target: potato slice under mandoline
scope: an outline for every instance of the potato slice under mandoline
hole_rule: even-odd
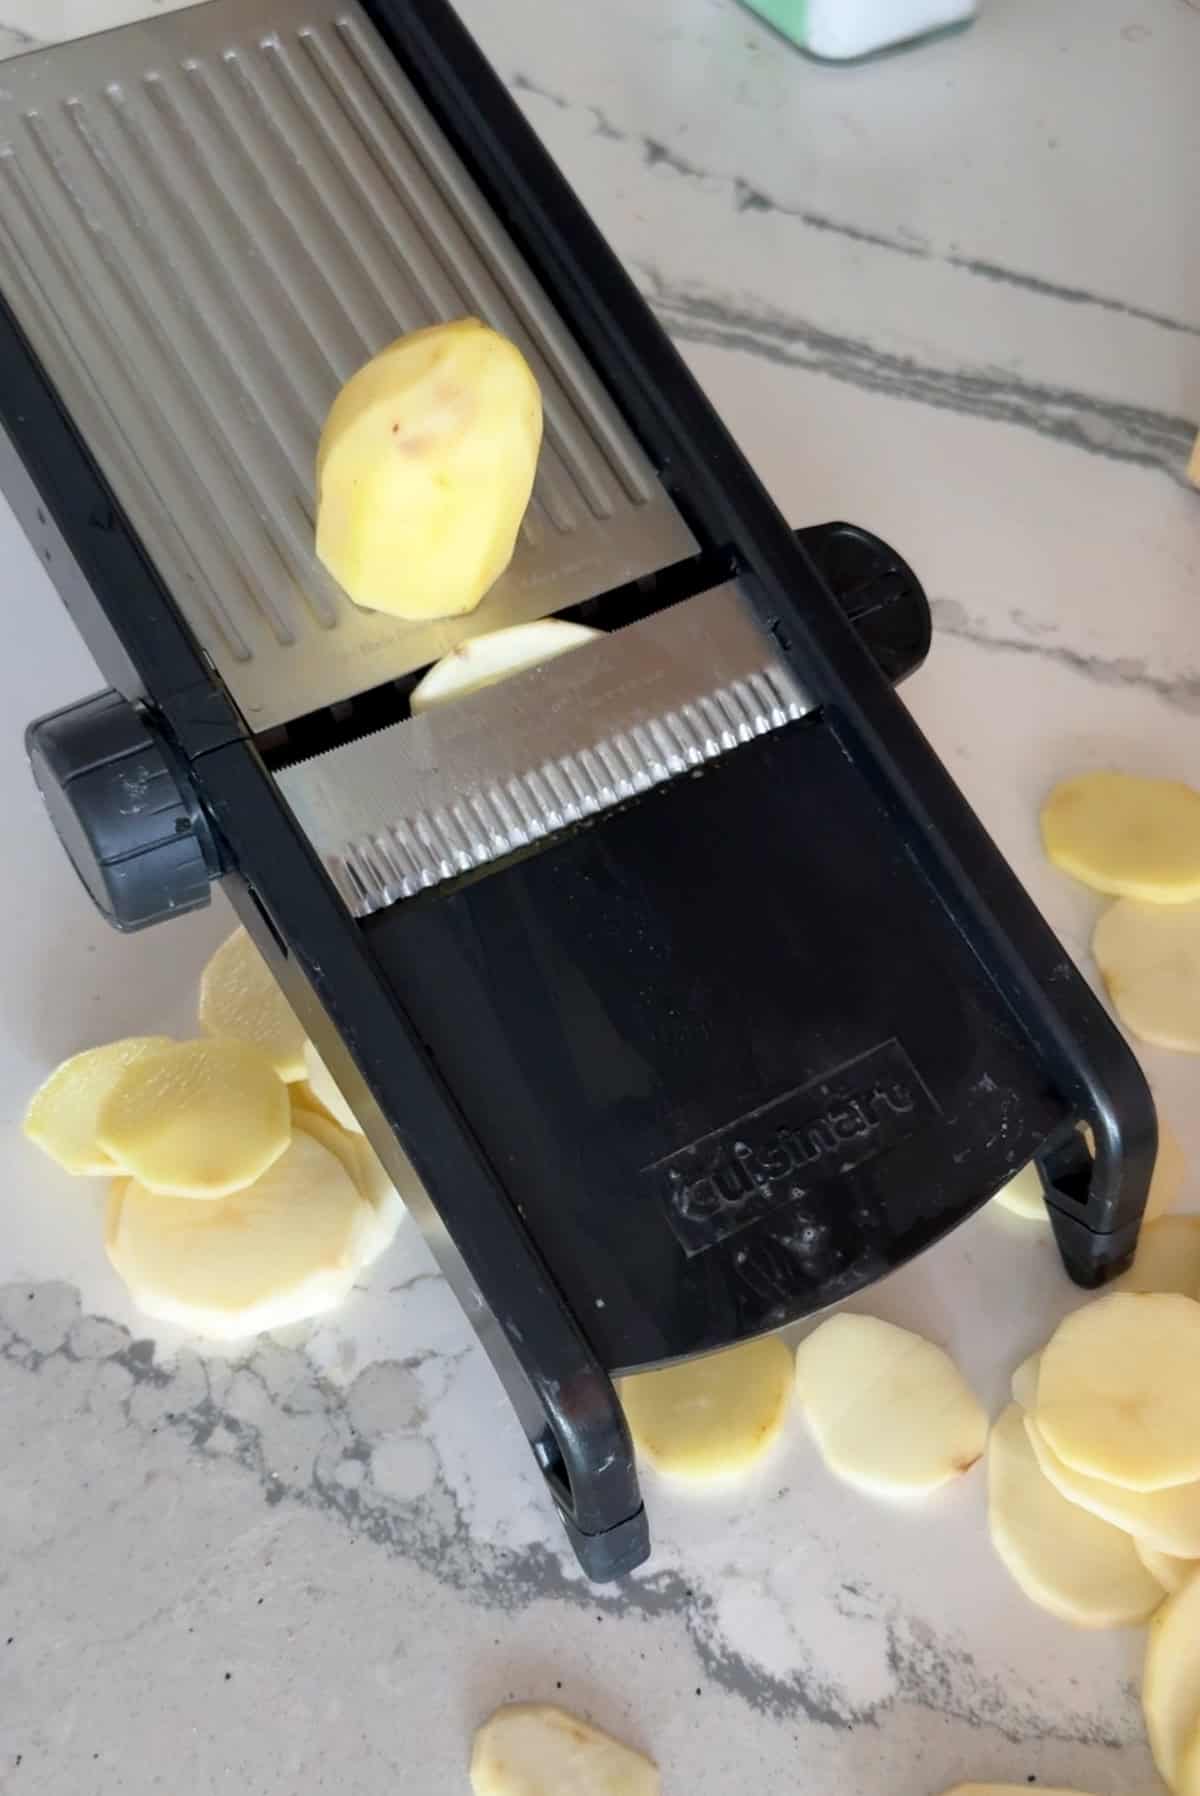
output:
[[[1141,1231],[1133,1264],[1120,1281],[1120,1289],[1140,1293],[1174,1293],[1200,1299],[1200,1215],[1170,1215],[1145,1225]]]
[[[801,1344],[797,1357],[797,1387],[802,1407],[828,1466],[849,1482],[874,1493],[889,1495],[928,1492],[969,1470],[983,1455],[988,1429],[986,1413],[945,1350],[917,1335],[871,1316],[843,1313],[831,1317]]]
[[[237,1339],[323,1314],[347,1295],[362,1261],[364,1242],[373,1226],[372,1210],[338,1160],[308,1134],[298,1129],[288,1149],[255,1183],[229,1197],[206,1204],[155,1194],[133,1180],[118,1182],[110,1199],[107,1226],[108,1256],[144,1313],[209,1338]]]
[[[1175,1594],[1200,1567],[1200,1558],[1181,1558],[1160,1552],[1135,1536],[1134,1543],[1139,1558],[1168,1594]]]
[[[1200,1480],[1200,1304],[1181,1295],[1114,1292],[1075,1312],[1060,1325],[1043,1351],[1035,1420],[1046,1443],[1064,1464],[1092,1477],[1141,1491],[1160,1490]]]
[[[476,1731],[469,1775],[474,1796],[660,1796],[661,1784],[657,1767],[642,1755],[558,1707],[547,1705],[516,1703],[499,1709]]]
[[[358,1134],[362,1133],[361,1126],[327,1066],[310,1040],[305,1046],[306,1079],[304,1083],[304,1098],[311,1098],[317,1107],[324,1112],[343,1128]]]
[[[410,695],[410,710],[414,715],[497,683],[529,667],[543,664],[574,648],[596,639],[602,633],[568,620],[549,618],[490,632],[463,643],[431,667]]]
[[[77,1175],[110,1176],[121,1169],[111,1154],[101,1147],[96,1136],[99,1112],[126,1071],[135,1063],[174,1045],[166,1036],[130,1037],[77,1054],[56,1068],[35,1093],[26,1110],[23,1126],[25,1135],[67,1171]]]
[[[214,954],[201,975],[198,1022],[213,1037],[246,1041],[261,1049],[271,1061],[281,1080],[298,1081],[305,1077],[305,1033],[268,966],[245,928],[238,928]]]
[[[245,1043],[214,1039],[174,1044],[134,1062],[122,1075],[100,1109],[96,1134],[101,1146],[119,1166],[152,1191],[187,1198],[219,1199],[252,1183],[284,1152],[291,1138],[291,1112],[286,1089],[263,1052]]]
[[[1061,782],[1048,794],[1040,815],[1045,852],[1055,865],[1100,892],[1162,905],[1200,899],[1200,794],[1180,782],[1109,772],[1094,772]]]
[[[1046,1221],[1047,1214],[1042,1183],[1036,1163],[1030,1162],[996,1193],[993,1201],[1002,1208],[1024,1219]]]
[[[1133,1034],[1146,1042],[1183,1052],[1200,1053],[1200,903],[1172,906],[1151,905],[1120,899],[1101,916],[1093,934],[1093,954],[1120,1019]]]
[[[1077,1471],[1063,1462],[1049,1446],[1042,1435],[1034,1415],[1026,1415],[1026,1428],[1042,1473],[1066,1499],[1137,1538],[1159,1552],[1184,1557],[1200,1557],[1200,1483],[1181,1485],[1158,1491],[1133,1491]]]
[[[659,1472],[674,1478],[696,1482],[728,1478],[749,1469],[774,1441],[782,1427],[792,1391],[793,1355],[779,1338],[770,1335],[701,1358],[620,1379],[619,1393],[636,1448]]]
[[[1143,1672],[1142,1701],[1153,1757],[1160,1773],[1168,1785],[1176,1789],[1182,1760],[1200,1724],[1200,1571],[1186,1580],[1181,1589],[1163,1603],[1150,1626]]]
[[[1162,1599],[1161,1587],[1139,1559],[1129,1535],[1066,1500],[1042,1474],[1027,1434],[1023,1412],[1015,1403],[1007,1408],[992,1429],[988,1450],[988,1528],[995,1550],[1019,1586],[1033,1602],[1065,1621],[1084,1628],[1120,1627],[1145,1621]]]
[[[363,1135],[351,1133],[317,1111],[297,1105],[293,1111],[294,1128],[310,1135],[338,1159],[372,1209],[373,1227],[363,1235],[361,1268],[372,1265],[392,1242],[406,1209],[374,1150]]]

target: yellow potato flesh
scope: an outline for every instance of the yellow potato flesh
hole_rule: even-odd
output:
[[[347,1131],[331,1119],[312,1109],[294,1105],[293,1120],[295,1129],[310,1135],[335,1156],[354,1182],[361,1195],[371,1206],[373,1227],[363,1235],[361,1267],[365,1268],[374,1263],[392,1242],[404,1213],[404,1205],[378,1157],[363,1135]]]
[[[1179,1796],[1200,1796],[1200,1723],[1198,1723],[1181,1755],[1178,1788]]]
[[[1067,1465],[1087,1475],[1137,1491],[1160,1490],[1200,1480],[1200,1304],[1178,1294],[1138,1294],[1120,1291],[1099,1299],[1065,1319],[1043,1351],[1038,1386],[1037,1425],[1048,1446]]]
[[[373,1223],[370,1209],[341,1163],[311,1136],[299,1130],[286,1151],[256,1182],[230,1197],[204,1204],[151,1192],[133,1180],[119,1183],[110,1200],[107,1228],[108,1255],[138,1306],[150,1315],[209,1338],[236,1339],[322,1314],[345,1297],[362,1262],[363,1239]]]
[[[1137,777],[1113,772],[1096,772],[1062,782],[1051,791],[1042,808],[1041,821],[1045,851],[1053,863],[1099,892],[1161,904],[1200,900],[1200,794],[1180,782]]]
[[[1047,1217],[1043,1186],[1036,1163],[1031,1162],[997,1192],[993,1201],[1002,1208],[1023,1219],[1046,1221]]]
[[[776,1337],[766,1337],[699,1359],[620,1380],[619,1393],[637,1450],[660,1472],[674,1478],[696,1482],[733,1477],[753,1466],[780,1433],[792,1389],[793,1359],[790,1349]]]
[[[470,1768],[473,1796],[661,1796],[661,1783],[657,1769],[650,1760],[564,1710],[548,1705],[516,1703],[500,1709],[476,1732]]]
[[[245,929],[238,928],[215,953],[202,973],[198,1015],[201,1026],[212,1037],[245,1041],[261,1049],[271,1061],[281,1080],[298,1081],[305,1077],[305,1033],[267,965]]]
[[[918,1335],[873,1317],[844,1313],[831,1317],[801,1344],[797,1356],[796,1382],[802,1408],[828,1466],[848,1482],[879,1495],[910,1494],[933,1490],[968,1471],[983,1455],[987,1434],[987,1415],[947,1353]]]
[[[38,1089],[28,1107],[23,1121],[24,1134],[62,1167],[75,1175],[110,1176],[121,1169],[118,1163],[97,1141],[97,1126],[100,1111],[120,1079],[133,1064],[174,1045],[168,1037],[150,1036],[127,1038],[76,1055],[59,1066]]]
[[[410,710],[414,716],[439,704],[460,698],[498,683],[527,668],[542,665],[564,653],[596,639],[601,633],[568,620],[549,618],[492,632],[468,640],[432,666],[410,695]]]
[[[1067,1500],[1136,1537],[1157,1551],[1183,1557],[1200,1556],[1200,1483],[1185,1484],[1159,1491],[1133,1491],[1077,1471],[1063,1462],[1048,1445],[1033,1414],[1026,1417],[1026,1430],[1042,1473]]]
[[[1024,1411],[1029,1412],[1035,1410],[1037,1395],[1037,1384],[1040,1367],[1040,1352],[1031,1355],[1016,1368],[1011,1379],[1011,1397]]]
[[[304,1095],[341,1127],[355,1133],[362,1133],[361,1126],[327,1066],[311,1042],[305,1042],[306,1079],[303,1084]]]
[[[1162,1600],[1161,1588],[1136,1555],[1131,1538],[1119,1529],[1067,1501],[1043,1476],[1027,1436],[1024,1415],[1016,1403],[1005,1410],[992,1430],[988,1448],[988,1527],[995,1550],[1018,1585],[1033,1602],[1065,1621],[1086,1629],[1131,1625],[1145,1620]]]
[[[1122,900],[1112,905],[1098,921],[1092,939],[1093,955],[1121,1021],[1142,1041],[1184,1052],[1200,1053],[1200,903],[1161,906]]]
[[[1143,1707],[1153,1756],[1160,1773],[1169,1786],[1176,1788],[1184,1752],[1188,1750],[1200,1722],[1200,1571],[1193,1573],[1177,1592],[1163,1603],[1151,1623],[1144,1664],[1142,1692]]]
[[[1165,1216],[1143,1227],[1132,1267],[1120,1282],[1121,1289],[1142,1293],[1174,1293],[1200,1299],[1200,1215]]]
[[[260,1177],[286,1149],[291,1138],[291,1113],[286,1089],[265,1054],[248,1044],[224,1039],[177,1043],[126,1068],[100,1110],[96,1133],[101,1146],[119,1166],[152,1191],[185,1198],[217,1199],[238,1191]]]
[[[473,611],[512,559],[520,525],[531,495],[542,433],[542,407],[537,382],[517,346],[473,318],[414,332],[381,352],[342,388],[329,414],[318,446],[317,556],[351,599],[362,606],[412,620],[453,616]]]
[[[1200,1561],[1194,1558],[1183,1558],[1160,1552],[1135,1536],[1134,1541],[1135,1549],[1143,1563],[1168,1594],[1175,1594],[1200,1566]]]

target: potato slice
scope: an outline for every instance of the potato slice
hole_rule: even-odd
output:
[[[1151,1624],[1144,1663],[1142,1693],[1143,1707],[1153,1758],[1167,1785],[1177,1788],[1183,1755],[1200,1724],[1200,1571],[1189,1577],[1177,1593],[1166,1598]]]
[[[1180,1295],[1114,1292],[1077,1311],[1061,1324],[1042,1353],[1036,1422],[1046,1443],[1065,1464],[1082,1473],[1139,1491],[1159,1490],[1200,1480],[1200,1304]]]
[[[949,1356],[940,1348],[913,1333],[873,1317],[842,1312],[823,1323],[800,1346],[797,1357],[797,1385],[802,1407],[828,1466],[850,1483],[876,1494],[905,1494],[930,1491],[968,1471],[983,1456],[988,1430],[987,1415]]]
[[[1039,1352],[1031,1355],[1018,1366],[1012,1375],[1011,1388],[1012,1399],[1026,1412],[1032,1412],[1036,1407],[1038,1380],[1041,1356]]]
[[[110,1199],[107,1226],[108,1255],[139,1308],[150,1316],[212,1339],[238,1339],[323,1314],[344,1298],[351,1289],[373,1221],[371,1210],[338,1160],[306,1132],[299,1129],[285,1152],[255,1183],[229,1197],[206,1204],[153,1193],[135,1181],[118,1182]]]
[[[1160,1552],[1135,1536],[1134,1541],[1135,1548],[1141,1561],[1168,1594],[1175,1594],[1200,1567],[1200,1558],[1182,1558]]]
[[[97,1140],[97,1123],[100,1110],[125,1072],[135,1063],[174,1045],[166,1036],[129,1037],[76,1055],[57,1067],[35,1093],[26,1110],[23,1125],[25,1135],[68,1172],[79,1175],[110,1176],[121,1168]]]
[[[1173,906],[1150,905],[1122,899],[1107,910],[1094,930],[1092,945],[1094,957],[1122,1023],[1140,1040],[1184,1052],[1200,1053],[1200,902]]]
[[[125,1069],[98,1111],[97,1140],[114,1161],[153,1192],[187,1198],[219,1199],[252,1183],[284,1152],[291,1138],[291,1114],[286,1089],[262,1050],[229,1039],[176,1043],[138,1059]]]
[[[472,612],[509,564],[532,490],[542,434],[542,407],[537,383],[518,347],[476,319],[467,318],[422,329],[391,344],[355,374],[337,396],[320,437],[317,465],[318,503],[315,552],[355,603],[413,621]]]
[[[302,1088],[316,1105],[341,1127],[354,1133],[362,1134],[361,1126],[327,1066],[311,1042],[305,1042],[305,1061],[307,1077]]]
[[[637,1450],[663,1475],[694,1482],[725,1479],[746,1471],[759,1460],[781,1431],[792,1390],[793,1355],[779,1337],[767,1336],[719,1352],[654,1371],[620,1379],[619,1393]]]
[[[372,1209],[374,1226],[364,1234],[361,1269],[373,1264],[392,1242],[406,1209],[378,1157],[364,1136],[343,1129],[330,1119],[313,1110],[298,1106],[293,1111],[294,1128],[312,1136],[340,1162]]]
[[[1163,1217],[1143,1227],[1132,1266],[1120,1282],[1120,1289],[1142,1293],[1174,1293],[1200,1299],[1200,1215],[1180,1215]]]
[[[239,927],[213,955],[201,976],[198,1019],[203,1030],[213,1037],[246,1041],[261,1049],[271,1061],[280,1079],[296,1082],[305,1078],[305,1033],[268,966],[245,929]]]
[[[1062,782],[1053,788],[1041,810],[1041,827],[1046,854],[1054,864],[1101,893],[1158,904],[1185,903],[1200,899],[1200,794],[1181,782],[1096,771]]]
[[[410,695],[410,710],[414,715],[500,682],[523,669],[545,663],[574,648],[596,639],[602,633],[571,621],[549,618],[491,632],[468,640],[432,666]]]
[[[500,1708],[476,1731],[469,1775],[474,1796],[660,1796],[661,1784],[657,1768],[647,1758],[558,1707],[520,1702]]]
[[[993,1201],[1002,1208],[1023,1219],[1044,1221],[1048,1220],[1041,1177],[1036,1163],[1030,1162],[996,1193]]]
[[[1067,1500],[1140,1539],[1157,1551],[1184,1557],[1200,1557],[1200,1483],[1182,1485],[1159,1491],[1133,1491],[1080,1472],[1062,1461],[1047,1444],[1034,1415],[1026,1415],[1026,1428],[1042,1473]]]
[[[1145,1621],[1162,1599],[1161,1587],[1139,1559],[1129,1535],[1067,1501],[1042,1474],[1027,1435],[1024,1414],[1016,1403],[1008,1407],[992,1429],[988,1450],[988,1503],[989,1529],[994,1548],[1018,1585],[1033,1602],[1065,1621],[1084,1628],[1119,1627]]]
[[[1200,1796],[1200,1723],[1192,1732],[1188,1743],[1181,1754],[1178,1790],[1180,1796]]]

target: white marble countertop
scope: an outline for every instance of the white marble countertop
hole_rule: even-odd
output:
[[[655,1752],[668,1796],[732,1796],[748,1788],[840,1796],[931,1796],[963,1777],[1073,1785],[1106,1796],[1155,1790],[1136,1699],[1140,1634],[1076,1634],[1028,1605],[990,1553],[981,1475],[912,1512],[874,1505],[831,1483],[798,1424],[760,1475],[735,1493],[684,1498],[646,1477],[657,1554],[630,1590],[589,1592],[574,1573],[494,1374],[410,1229],[331,1324],[232,1359],[200,1354],[135,1317],[104,1258],[93,1199],[26,1148],[16,1127],[28,1092],[52,1062],[100,1037],[186,1023],[199,967],[228,922],[222,909],[130,942],[108,934],[72,881],[22,763],[24,721],[89,690],[96,674],[5,507],[0,552],[10,645],[1,665],[0,785],[13,857],[0,898],[0,1792],[116,1796],[463,1791],[470,1729],[501,1698],[557,1697]],[[463,10],[795,522],[847,515],[876,529],[910,557],[934,597],[938,628],[930,663],[905,694],[922,724],[1082,965],[1094,904],[1045,868],[1036,842],[1036,803],[1053,776],[1098,763],[1179,775],[1195,769],[1200,687],[1200,499],[1181,478],[1200,403],[1200,243],[1192,223],[1200,173],[1198,0],[988,0],[973,32],[902,58],[845,72],[806,65],[731,0],[613,0],[603,9],[467,0]],[[1043,1229],[988,1213],[863,1303],[947,1343],[996,1410],[1013,1367],[1073,1300]],[[0,0],[0,43],[74,33],[154,10],[138,0]],[[1196,1060],[1145,1055],[1164,1112],[1200,1158]]]

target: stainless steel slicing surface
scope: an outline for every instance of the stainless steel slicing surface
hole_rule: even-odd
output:
[[[7,62],[0,85],[0,283],[171,592],[253,728],[261,731],[427,664],[472,634],[553,612],[687,555],[695,546],[644,457],[456,156],[357,6],[333,0],[211,0],[205,5]],[[322,421],[341,383],[370,355],[407,329],[468,313],[481,316],[519,341],[542,385],[548,428],[535,496],[514,565],[471,617],[414,626],[354,608],[313,558],[313,462]]]
[[[354,914],[367,915],[591,817],[804,715],[811,707],[732,584],[727,584],[492,686],[283,770],[276,781]]]

